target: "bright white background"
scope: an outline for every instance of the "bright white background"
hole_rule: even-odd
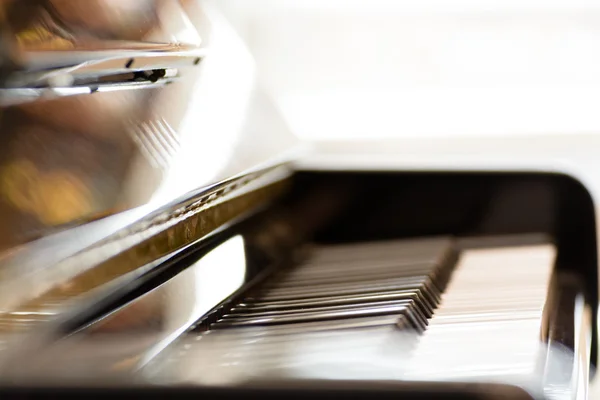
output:
[[[263,82],[297,135],[309,139],[477,135],[583,134],[600,132],[600,2],[578,0],[276,0],[219,0],[219,5],[244,39],[255,57]]]

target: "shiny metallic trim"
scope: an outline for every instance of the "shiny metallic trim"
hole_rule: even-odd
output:
[[[24,68],[30,71],[56,69],[68,69],[80,71],[79,73],[110,69],[117,70],[137,70],[144,69],[149,66],[170,65],[178,62],[181,66],[187,65],[196,58],[205,56],[207,50],[203,47],[178,44],[165,44],[138,42],[122,45],[122,42],[101,41],[102,46],[98,48],[44,51],[26,51],[20,58]],[[128,65],[130,59],[135,61]]]
[[[148,81],[142,82],[127,82],[107,84],[89,85],[82,86],[64,87],[36,88],[20,88],[0,89],[0,106],[8,106],[17,105],[39,100],[48,100],[70,96],[91,94],[97,92],[104,92],[128,90],[141,89],[150,89],[160,87],[175,81],[175,78],[168,78],[152,82]]]
[[[97,54],[89,53],[51,52],[43,58],[50,58],[44,62],[38,62],[39,68],[45,67],[41,70],[33,70],[17,71],[9,75],[5,80],[4,86],[12,88],[44,84],[48,84],[60,77],[70,77],[74,79],[81,77],[100,77],[138,71],[147,71],[159,69],[174,69],[198,65],[206,53],[203,49],[182,52],[119,52],[115,54],[108,53],[104,58],[98,58]],[[53,57],[63,62],[58,67],[48,68],[43,64],[47,63],[51,65],[59,63]],[[65,63],[65,58],[70,61]]]
[[[179,69],[197,66],[205,55],[205,49],[194,48],[183,51],[113,51],[85,52],[41,52],[35,56],[31,56],[35,69],[27,69],[15,71],[2,80],[0,91],[0,106],[16,105],[38,100],[54,99],[66,96],[89,94],[101,92],[159,87],[172,82],[180,76]],[[139,74],[146,71],[148,75],[147,80],[119,78],[123,74]],[[156,77],[152,74],[156,71],[163,71]]]

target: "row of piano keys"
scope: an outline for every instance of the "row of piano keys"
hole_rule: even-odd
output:
[[[545,348],[542,338],[545,305],[554,264],[555,250],[553,245],[545,242],[530,245],[457,250],[456,242],[449,238],[433,238],[315,246],[308,259],[294,267],[280,271],[246,294],[203,331],[189,334],[150,365],[147,371],[152,378],[206,384],[229,384],[277,378],[351,379],[356,380],[432,380],[439,379],[516,381],[525,384],[537,373]]]

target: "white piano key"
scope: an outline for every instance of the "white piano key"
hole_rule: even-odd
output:
[[[540,359],[541,335],[543,312],[554,264],[555,250],[552,245],[536,245],[532,246],[466,250],[462,252],[451,278],[427,329],[419,339],[404,378],[426,380],[441,376],[454,379],[472,379],[484,376],[511,375],[516,373],[533,374],[538,367]]]

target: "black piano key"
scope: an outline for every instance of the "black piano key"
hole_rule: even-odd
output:
[[[238,318],[234,319],[222,318],[214,324],[220,328],[235,328],[251,326],[262,326],[291,325],[308,322],[328,321],[331,322],[341,319],[348,320],[365,317],[374,316],[383,316],[388,315],[397,317],[396,325],[402,325],[402,320],[408,321],[408,324],[404,324],[405,329],[413,329],[421,332],[425,330],[427,325],[427,319],[423,313],[417,307],[414,302],[406,302],[403,304],[398,304],[383,306],[366,306],[350,309],[329,310],[314,312],[284,315],[284,316],[256,318]]]
[[[266,318],[272,318],[276,320],[282,317],[303,315],[307,316],[322,312],[333,311],[358,310],[371,310],[378,309],[382,307],[392,306],[404,304],[414,304],[413,311],[418,319],[426,326],[429,316],[425,313],[417,301],[408,299],[404,300],[391,301],[365,304],[341,305],[293,309],[256,313],[233,313],[227,314],[222,317],[221,321],[245,321],[258,320]]]
[[[337,296],[357,294],[377,293],[395,291],[412,291],[421,290],[424,297],[429,300],[433,308],[439,301],[439,292],[429,284],[428,279],[424,278],[408,279],[388,280],[382,282],[346,285],[335,285],[325,288],[317,288],[313,290],[299,291],[280,292],[273,294],[269,292],[264,294],[260,293],[254,296],[245,298],[244,302],[256,302],[294,300],[308,299],[316,297]]]
[[[232,312],[257,312],[273,310],[283,310],[296,307],[300,308],[305,307],[311,307],[324,305],[367,303],[408,298],[413,297],[414,291],[410,290],[400,290],[396,291],[382,292],[366,294],[357,294],[337,296],[316,297],[311,299],[291,300],[264,302],[251,302],[251,301],[240,303],[231,309]]]
[[[398,287],[398,285],[394,285],[386,287],[379,286],[374,288],[362,288],[356,291],[321,293],[317,296],[286,297],[285,299],[278,298],[274,299],[251,298],[247,298],[237,306],[244,307],[274,307],[279,309],[288,307],[303,306],[310,304],[326,303],[335,304],[351,304],[369,299],[373,302],[379,296],[387,296],[388,298],[402,298],[407,297],[411,298],[416,296],[422,305],[426,314],[430,314],[436,307],[439,301],[440,295],[439,291],[426,283],[422,285],[413,285],[409,287]]]
[[[238,315],[270,315],[268,313],[303,312],[309,312],[316,307],[333,306],[350,308],[359,305],[373,305],[395,301],[404,300],[413,301],[424,315],[428,318],[433,314],[434,306],[427,297],[423,296],[421,288],[416,290],[407,290],[400,293],[391,294],[386,297],[379,294],[369,295],[333,296],[312,298],[309,300],[297,300],[272,302],[272,304],[256,303],[242,303],[230,311]]]
[[[252,334],[258,337],[269,335],[288,335],[313,332],[353,329],[371,328],[381,326],[395,326],[403,330],[407,329],[416,330],[417,326],[408,315],[400,314],[395,315],[389,315],[371,316],[332,320],[266,326],[246,325],[233,328],[217,323],[211,324],[210,329],[215,332],[242,331],[247,335]]]
[[[306,313],[286,315],[278,317],[253,317],[245,318],[229,321],[221,319],[217,322],[223,327],[228,326],[255,325],[265,325],[282,324],[298,322],[306,322],[322,320],[328,320],[376,315],[400,314],[405,313],[411,301],[407,300],[398,302],[392,305],[380,306],[369,306],[356,309],[349,308],[339,309],[326,309],[323,311],[314,311]]]

